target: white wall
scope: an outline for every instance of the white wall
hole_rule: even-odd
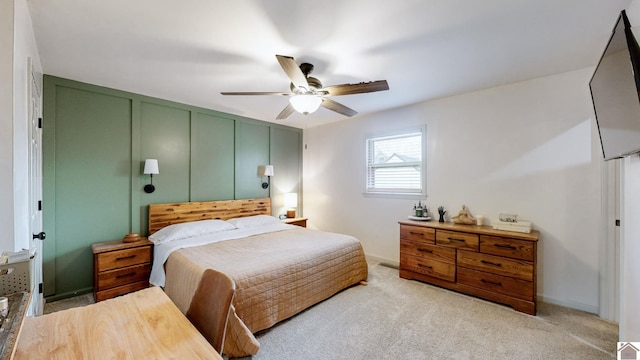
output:
[[[4,50],[0,52],[0,230],[0,250],[13,250],[13,206],[14,202],[13,187],[13,74],[13,52],[4,49],[13,49],[13,0],[0,0],[0,49]]]
[[[4,50],[0,52],[0,197],[0,251],[14,251],[29,247],[30,233],[29,235],[28,190],[29,177],[28,168],[28,146],[27,57],[31,57],[36,71],[42,72],[41,66],[26,0],[0,0],[0,48]]]
[[[398,220],[406,218],[414,204],[413,200],[366,198],[362,196],[364,184],[364,138],[367,133],[406,127],[426,123],[428,144],[427,175],[428,206],[433,211],[442,204],[454,216],[464,203],[474,215],[479,214],[495,220],[499,212],[512,212],[532,221],[541,234],[538,269],[538,293],[543,300],[596,313],[598,309],[598,290],[601,201],[601,171],[602,161],[588,85],[593,68],[576,71],[438,100],[305,130],[304,175],[304,215],[309,217],[310,227],[351,234],[361,239],[367,254],[397,263],[399,258]]]
[[[640,298],[640,220],[640,171],[640,159],[637,154],[624,159],[622,164],[623,172],[622,178],[621,221],[620,260],[620,306],[619,341],[640,341],[640,308],[637,303]],[[627,10],[627,14],[637,37],[640,32],[640,0],[633,0]]]

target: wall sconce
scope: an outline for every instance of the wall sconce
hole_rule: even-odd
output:
[[[284,196],[284,205],[287,209],[286,214],[287,214],[287,218],[293,218],[296,216],[296,212],[295,208],[297,207],[298,203],[298,198],[297,193],[285,193]]]
[[[264,165],[263,169],[262,174],[263,177],[267,177],[267,182],[263,181],[262,183],[262,187],[263,189],[267,189],[269,186],[269,182],[268,184],[269,177],[273,176],[274,174],[274,170],[273,165]]]
[[[156,159],[146,159],[145,162],[143,173],[146,174],[150,174],[151,183],[144,186],[144,191],[147,193],[152,193],[155,191],[155,187],[152,182],[153,176],[155,174],[159,174],[158,160]]]

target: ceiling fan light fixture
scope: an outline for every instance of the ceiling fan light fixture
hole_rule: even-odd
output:
[[[320,96],[312,94],[299,94],[290,97],[289,100],[291,104],[296,111],[305,115],[315,112],[318,108],[322,102],[322,98]]]

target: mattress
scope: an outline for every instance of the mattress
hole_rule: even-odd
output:
[[[253,334],[268,328],[333,295],[344,289],[367,279],[368,269],[363,249],[359,241],[351,236],[296,227],[285,230],[175,250],[168,257],[165,264],[165,291],[183,313],[187,311],[203,272],[207,268],[213,268],[225,273],[236,282],[236,292],[228,324],[224,348],[226,356],[235,357],[257,354],[260,346]]]

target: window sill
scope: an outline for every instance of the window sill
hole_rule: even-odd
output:
[[[408,194],[398,193],[374,193],[366,192],[362,194],[364,198],[379,198],[400,199],[423,200],[427,198],[427,194],[407,193]]]

